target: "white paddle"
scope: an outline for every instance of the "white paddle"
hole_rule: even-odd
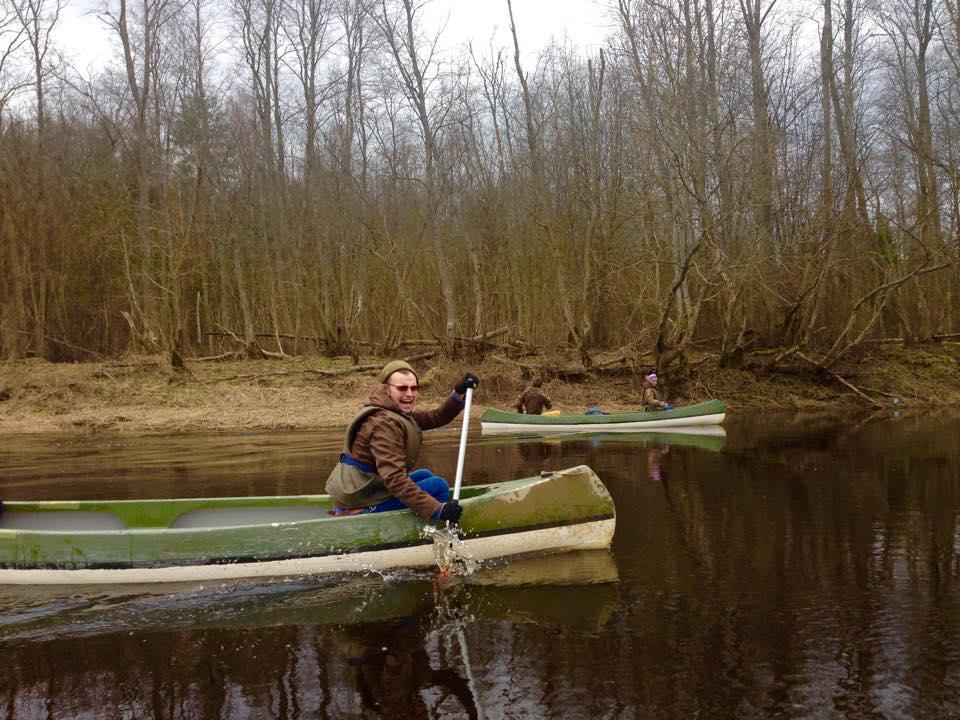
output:
[[[453,495],[453,499],[459,501],[462,482],[462,476],[464,463],[472,400],[473,388],[468,386],[465,393],[465,403],[458,458]]]

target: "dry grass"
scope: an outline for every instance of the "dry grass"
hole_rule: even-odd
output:
[[[347,358],[304,357],[280,361],[188,362],[187,372],[175,372],[164,360],[153,356],[139,356],[103,363],[54,364],[35,360],[0,363],[0,418],[0,434],[47,432],[171,433],[205,430],[302,429],[342,427],[363,403],[375,383],[373,371],[325,378],[305,371],[348,366]],[[665,385],[666,396],[677,405],[718,397],[734,412],[750,408],[816,409],[841,405],[863,406],[863,400],[822,374],[798,367],[795,372],[767,375],[757,370],[719,369],[711,361],[701,361],[683,386]],[[893,346],[876,346],[837,371],[852,384],[898,395],[905,404],[958,404],[960,398],[960,345],[908,350]],[[437,404],[467,369],[483,379],[474,404],[477,416],[488,406],[510,409],[527,382],[518,365],[490,358],[484,362],[454,361],[421,366],[422,405]],[[577,382],[548,379],[544,386],[560,411],[577,412],[594,405],[613,412],[637,408],[640,390],[639,376],[629,374]],[[538,358],[532,362],[556,367],[573,364],[566,358]],[[379,363],[369,357],[360,362]]]

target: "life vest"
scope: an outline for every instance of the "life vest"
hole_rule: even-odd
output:
[[[642,402],[642,410],[645,412],[651,410],[659,410],[659,395],[656,388],[651,385],[645,384],[643,389]]]
[[[413,419],[400,413],[377,406],[365,406],[353,419],[346,430],[342,454],[327,479],[326,492],[341,506],[347,508],[369,507],[380,503],[392,497],[381,478],[376,473],[376,467],[362,462],[350,455],[352,445],[363,422],[371,415],[377,412],[384,412],[402,421],[405,433],[405,464],[408,471],[415,466],[422,442],[422,430]]]

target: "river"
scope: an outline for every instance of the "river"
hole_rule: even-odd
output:
[[[617,530],[610,552],[575,553],[494,566],[467,578],[444,579],[425,571],[180,586],[49,588],[0,588],[0,718],[579,718],[946,718],[960,715],[960,415],[896,412],[859,417],[842,414],[745,414],[727,419],[725,436],[631,434],[559,438],[490,436],[471,430],[464,484],[482,483],[589,463],[616,500]],[[110,437],[0,437],[0,496],[7,500],[292,494],[318,492],[341,447],[339,432]],[[453,479],[460,432],[453,428],[427,433],[420,464]]]

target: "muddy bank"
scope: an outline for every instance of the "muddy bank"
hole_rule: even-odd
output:
[[[323,377],[310,371],[349,367],[348,358],[301,357],[275,361],[246,361],[211,363],[186,361],[186,371],[175,371],[163,358],[138,356],[102,363],[56,364],[33,360],[0,363],[0,434],[37,433],[174,433],[195,431],[312,429],[343,426],[361,405],[375,382],[373,371]],[[672,404],[687,404],[713,398],[722,399],[731,413],[761,409],[871,408],[870,400],[879,405],[897,403],[907,407],[960,404],[960,346],[954,344],[917,349],[881,346],[836,369],[838,378],[799,365],[768,373],[759,358],[742,369],[718,368],[709,355],[692,358],[684,378],[665,378],[661,388]],[[420,403],[433,404],[445,396],[466,369],[478,374],[483,382],[474,400],[474,418],[488,406],[510,409],[527,382],[524,367],[507,361],[489,359],[483,362],[459,360],[417,364],[424,389]],[[640,390],[640,372],[625,368],[615,373],[571,379],[548,377],[544,387],[562,412],[579,412],[593,405],[612,412],[637,409]],[[553,358],[525,358],[527,364],[558,367],[563,361]],[[385,360],[368,357],[361,362],[377,364]],[[861,394],[843,384],[850,382]]]

